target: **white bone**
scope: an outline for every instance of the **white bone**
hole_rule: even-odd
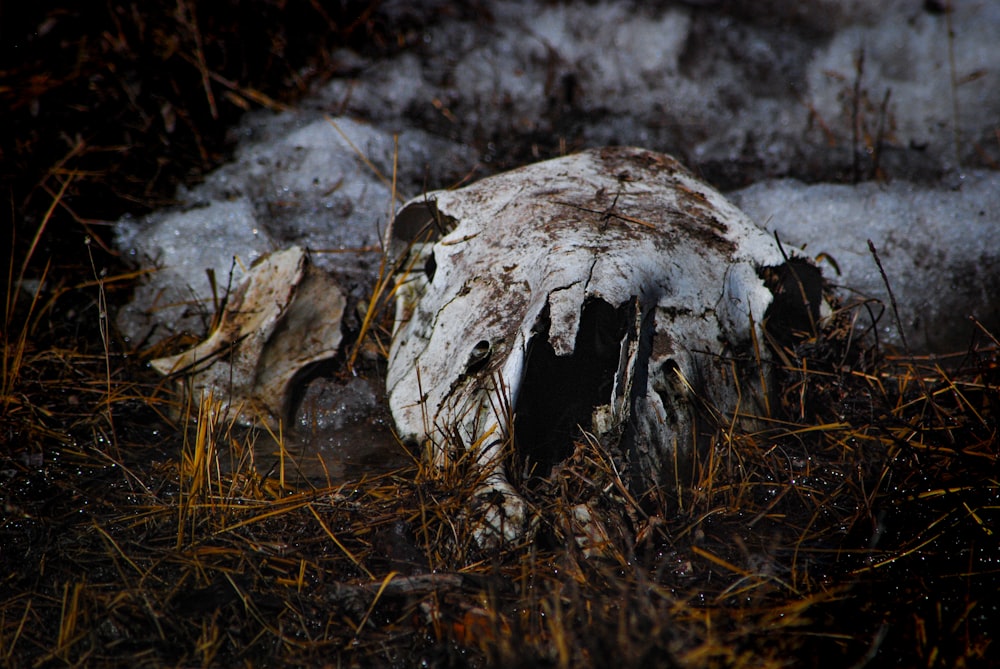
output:
[[[251,267],[245,279],[228,299],[217,328],[204,342],[179,354],[153,360],[151,365],[163,374],[178,374],[196,394],[209,392],[222,402],[222,408],[232,407],[241,421],[250,425],[263,422],[275,430],[287,416],[291,382],[306,365],[335,356],[342,338],[341,323],[346,301],[342,293],[325,272],[310,265],[305,251],[297,246],[264,256]]]
[[[504,465],[512,433],[530,422],[559,424],[559,392],[571,403],[580,390],[591,393],[569,416],[589,432],[593,422],[627,432],[624,456],[631,481],[643,486],[657,485],[665,470],[687,453],[695,440],[694,394],[723,415],[754,411],[754,398],[760,398],[758,364],[768,362],[761,325],[773,297],[760,271],[786,264],[787,257],[776,241],[713,189],[699,181],[671,157],[635,148],[604,148],[547,161],[488,178],[460,190],[431,192],[406,204],[390,228],[388,244],[400,263],[397,315],[387,377],[390,407],[401,438],[418,443],[432,442],[441,458],[451,449],[474,449],[494,486],[509,502],[502,534],[508,539],[518,536],[525,511],[506,478]],[[588,379],[573,381],[574,366],[567,367],[567,386],[525,399],[526,376],[543,359],[555,369],[568,361],[597,366],[602,388],[587,390]],[[516,447],[539,455],[540,444],[518,443]],[[732,377],[732,358],[739,358],[737,380]],[[495,512],[490,511],[493,529],[500,531]]]

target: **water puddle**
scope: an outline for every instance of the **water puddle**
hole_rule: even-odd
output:
[[[384,400],[383,382],[376,378],[353,377],[344,382],[320,377],[309,384],[299,404],[293,428],[286,437],[286,449],[290,454],[300,475],[311,480],[348,480],[380,474],[407,466],[413,461],[393,433],[391,417]]]

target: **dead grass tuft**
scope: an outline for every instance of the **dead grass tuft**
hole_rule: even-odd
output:
[[[296,476],[281,437],[240,429],[215,397],[177,397],[108,330],[106,294],[135,276],[107,277],[83,265],[58,281],[12,282],[6,297],[0,468],[0,658],[5,666],[80,665],[389,664],[541,666],[708,666],[814,664],[862,665],[887,658],[902,665],[950,666],[987,664],[996,617],[992,596],[998,585],[998,408],[1000,404],[1000,345],[987,331],[962,354],[940,357],[891,356],[858,342],[848,309],[833,325],[782,352],[768,414],[708,427],[703,447],[674,480],[648,492],[629,489],[613,446],[584,435],[571,455],[525,489],[536,528],[531,541],[485,551],[474,542],[483,473],[468,453],[445,459],[418,453],[406,470],[361,479],[315,481]],[[261,439],[272,441],[277,456],[266,464],[257,458]],[[367,337],[384,337],[386,325],[372,318]]]
[[[407,470],[368,479],[319,483],[283,476],[281,462],[262,471],[255,460],[254,434],[239,430],[211,396],[190,402],[185,420],[168,422],[170,397],[136,360],[94,341],[95,354],[59,346],[36,350],[7,323],[16,345],[4,348],[17,377],[8,379],[2,429],[9,439],[0,464],[4,512],[0,524],[0,646],[5,666],[77,665],[350,664],[412,664],[478,666],[785,666],[795,664],[862,664],[890,657],[898,664],[941,666],[985,664],[990,656],[997,572],[997,420],[1000,350],[989,336],[956,357],[907,358],[847,352],[846,329],[826,331],[785,355],[772,413],[751,434],[721,425],[682,481],[638,496],[628,490],[607,447],[589,438],[527,494],[539,526],[534,541],[486,553],[474,544],[476,492],[482,475],[469,458],[433,462],[420,458]],[[76,307],[97,285],[65,292],[46,309],[53,314]],[[19,314],[30,321],[38,311],[29,304]]]

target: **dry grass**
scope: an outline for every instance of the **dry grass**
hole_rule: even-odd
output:
[[[961,356],[904,360],[848,348],[847,331],[833,328],[785,355],[771,415],[754,434],[722,424],[683,480],[633,496],[621,482],[610,455],[594,440],[582,440],[574,454],[527,495],[539,523],[534,540],[484,553],[473,542],[479,472],[465,460],[432,466],[419,460],[409,469],[371,479],[289,483],[283,459],[264,472],[255,463],[254,434],[239,430],[212,397],[186,399],[170,395],[134,355],[119,354],[102,318],[103,290],[115,279],[95,280],[9,302],[4,350],[0,540],[0,645],[4,666],[383,665],[476,666],[755,666],[900,664],[904,666],[987,665],[997,617],[998,441],[1000,350],[988,334]],[[70,308],[86,315],[87,333],[68,342],[53,330],[48,347],[32,346],[45,321],[61,322]],[[603,523],[595,545],[577,543],[585,528],[572,511],[585,502]]]

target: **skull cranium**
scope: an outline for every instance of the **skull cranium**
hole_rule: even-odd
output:
[[[506,446],[512,444],[518,456],[541,472],[567,455],[579,430],[617,434],[631,485],[654,486],[696,443],[696,402],[725,414],[754,413],[768,354],[761,325],[790,270],[803,294],[806,323],[819,316],[820,273],[808,261],[792,256],[717,192],[699,181],[671,157],[635,148],[604,148],[547,161],[488,178],[460,190],[435,192],[407,203],[391,225],[389,244],[401,258],[396,320],[387,381],[391,411],[402,439],[433,444],[442,458],[450,448],[472,449],[488,474],[486,490],[503,493],[506,501],[486,518],[490,529],[509,539],[522,532],[524,506],[507,478]]]

